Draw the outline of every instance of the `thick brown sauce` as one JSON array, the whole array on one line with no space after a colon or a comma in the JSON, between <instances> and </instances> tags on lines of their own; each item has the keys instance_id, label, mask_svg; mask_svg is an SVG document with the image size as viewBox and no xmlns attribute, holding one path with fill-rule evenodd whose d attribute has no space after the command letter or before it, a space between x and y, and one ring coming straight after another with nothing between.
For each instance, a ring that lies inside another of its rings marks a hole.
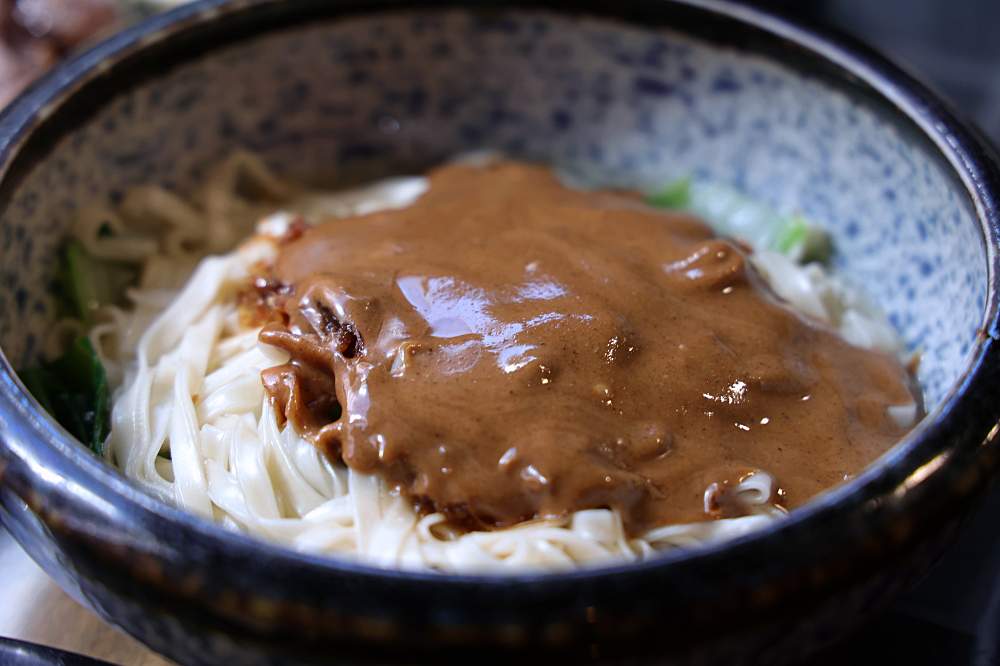
<instances>
[{"instance_id":1,"label":"thick brown sauce","mask_svg":"<svg viewBox=\"0 0 1000 666\"><path fill-rule=\"evenodd\" d=\"M302 432L355 470L379 474L424 510L439 510L466 527L488 528L590 508L617 508L632 535L656 525L738 514L724 492L752 470L766 470L780 482L783 505L794 506L862 469L906 432L885 414L888 406L913 402L906 370L891 356L852 347L822 325L807 321L776 300L747 263L745 250L714 235L698 220L649 209L628 195L567 189L545 168L507 162L488 167L446 166L430 173L430 190L409 208L326 222L284 245L269 277L258 280L260 299L272 317L260 340L289 350L292 362L263 372L263 382L281 412Z\"/></svg>"}]
</instances>

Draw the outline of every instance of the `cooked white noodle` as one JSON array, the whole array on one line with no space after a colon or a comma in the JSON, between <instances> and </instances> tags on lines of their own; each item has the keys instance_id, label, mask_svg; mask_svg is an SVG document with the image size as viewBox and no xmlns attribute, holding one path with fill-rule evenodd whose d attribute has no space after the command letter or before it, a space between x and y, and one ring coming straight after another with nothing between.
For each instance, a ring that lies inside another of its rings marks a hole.
<instances>
[{"instance_id":1,"label":"cooked white noodle","mask_svg":"<svg viewBox=\"0 0 1000 666\"><path fill-rule=\"evenodd\" d=\"M539 520L496 531L455 534L440 514L421 516L376 476L361 474L329 460L290 426L280 427L260 379L260 370L288 361L285 352L258 342L256 330L241 326L236 299L258 262L272 260L277 249L268 236L280 236L296 212L305 216L358 214L407 205L427 188L422 178L402 178L339 194L297 194L250 155L239 154L221 166L191 203L157 187L132 190L117 211L95 210L83 214L73 232L94 256L142 262L141 284L128 293L131 309L104 308L89 336L107 366L114 390L111 434L105 451L125 473L161 498L221 523L301 550L354 558L389 567L498 572L537 568L556 569L649 557L659 551L740 536L783 514L773 503L773 478L761 469L732 489L752 514L746 517L656 528L639 538L627 538L618 514L606 509L580 511L562 520ZM898 349L896 336L876 311L818 266L802 268L781 256L756 253L754 263L779 294L797 308L838 328L847 339L863 346ZM915 419L915 406L899 406L894 417ZM248 237L235 251L199 259Z\"/></svg>"}]
</instances>

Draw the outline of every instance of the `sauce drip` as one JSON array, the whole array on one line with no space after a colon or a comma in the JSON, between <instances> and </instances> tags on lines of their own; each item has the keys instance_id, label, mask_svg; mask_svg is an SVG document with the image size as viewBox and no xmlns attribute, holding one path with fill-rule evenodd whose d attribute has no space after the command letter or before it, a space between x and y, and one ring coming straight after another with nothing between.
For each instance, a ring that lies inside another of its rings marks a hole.
<instances>
[{"instance_id":1,"label":"sauce drip","mask_svg":"<svg viewBox=\"0 0 1000 666\"><path fill-rule=\"evenodd\" d=\"M658 525L741 514L724 492L753 470L766 470L781 483L781 503L792 507L860 470L907 432L886 414L887 406L914 402L907 371L891 356L851 346L821 324L806 320L778 301L748 264L747 250L714 234L696 218L649 209L631 195L566 189L546 168L502 161L486 167L449 165L431 172L429 191L408 208L325 222L283 245L269 275L258 280L271 322L261 332L261 341L287 349L291 362L263 371L263 382L280 413L330 455L358 471L378 474L422 509L441 511L462 527L488 529L590 508L616 508L631 535Z\"/></svg>"}]
</instances>

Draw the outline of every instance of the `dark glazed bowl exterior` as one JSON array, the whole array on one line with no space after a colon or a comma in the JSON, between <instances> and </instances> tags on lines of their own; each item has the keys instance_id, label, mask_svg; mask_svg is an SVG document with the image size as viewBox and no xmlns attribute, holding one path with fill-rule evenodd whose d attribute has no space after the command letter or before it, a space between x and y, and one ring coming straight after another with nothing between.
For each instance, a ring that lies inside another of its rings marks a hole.
<instances>
[{"instance_id":1,"label":"dark glazed bowl exterior","mask_svg":"<svg viewBox=\"0 0 1000 666\"><path fill-rule=\"evenodd\" d=\"M0 516L17 540L65 589L130 634L180 663L343 663L527 661L553 663L583 662L728 663L787 661L833 639L925 570L953 535L964 512L1000 464L996 391L1000 377L997 286L1000 180L996 161L983 141L920 85L865 49L813 33L757 11L720 1L632 2L576 2L568 10L643 25L666 25L711 41L801 60L820 74L892 106L899 120L933 143L974 208L989 261L985 315L968 371L927 421L896 449L858 478L816 500L777 525L729 543L670 553L655 561L568 573L497 578L398 572L300 554L234 534L152 499L96 458L85 454L30 398L5 358L0 366ZM121 90L171 66L247 37L310 21L389 8L459 4L305 0L224 2L208 0L170 12L115 37L50 74L0 116L0 208L7 206L20 181L54 144ZM513 6L561 11L563 3L523 0Z\"/></svg>"}]
</instances>

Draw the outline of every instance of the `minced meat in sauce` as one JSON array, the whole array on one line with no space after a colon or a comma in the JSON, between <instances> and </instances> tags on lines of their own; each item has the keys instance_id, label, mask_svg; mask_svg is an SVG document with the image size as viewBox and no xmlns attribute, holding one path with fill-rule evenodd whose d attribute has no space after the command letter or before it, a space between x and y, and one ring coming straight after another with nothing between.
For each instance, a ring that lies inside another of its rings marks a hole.
<instances>
[{"instance_id":1,"label":"minced meat in sauce","mask_svg":"<svg viewBox=\"0 0 1000 666\"><path fill-rule=\"evenodd\" d=\"M440 511L464 528L489 529L590 508L616 508L631 535L662 524L702 520L742 512L723 492L753 470L767 470L781 485L780 503L792 507L857 472L907 432L887 414L887 407L915 401L908 372L890 355L854 347L825 326L797 314L775 297L748 263L746 248L714 235L699 219L650 209L630 194L570 190L544 167L502 161L489 166L448 165L431 172L429 191L407 208L327 221L282 245L271 271L257 280L259 299L270 317L259 339L289 351L290 363L263 371L263 383L281 415L326 452L358 471L377 474L425 511Z\"/></svg>"}]
</instances>

